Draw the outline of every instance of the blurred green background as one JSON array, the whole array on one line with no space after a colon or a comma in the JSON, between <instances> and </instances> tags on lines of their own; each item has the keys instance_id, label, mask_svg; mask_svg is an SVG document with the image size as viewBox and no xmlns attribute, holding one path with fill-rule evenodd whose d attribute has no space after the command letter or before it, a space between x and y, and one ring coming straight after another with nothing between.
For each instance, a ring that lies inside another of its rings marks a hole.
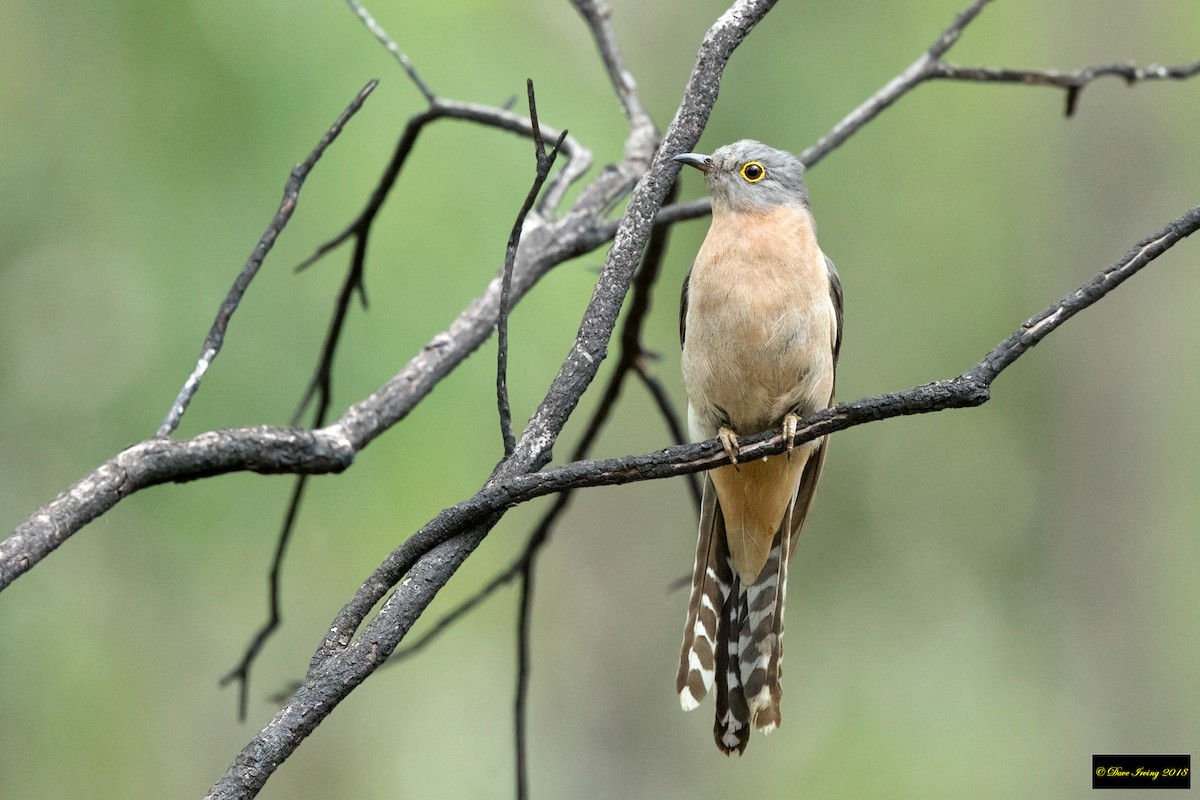
<instances>
[{"instance_id":1,"label":"blurred green background","mask_svg":"<svg viewBox=\"0 0 1200 800\"><path fill-rule=\"evenodd\" d=\"M691 568L695 516L682 480L591 491L577 498L541 562L534 619L530 736L532 796L696 798L735 792L814 797L1088 797L1091 752L1199 752L1200 425L1196 420L1200 240L1185 242L1013 366L984 408L864 426L836 435L820 498L792 568L784 728L732 761L710 743L711 706L683 715L672 690L685 597L666 586ZM369 77L383 83L308 180L295 217L248 296L179 434L288 419L315 359L347 252L297 276L289 269L359 210L420 96L340 1L63 2L8 5L0 32L0 521L4 531L119 449L151 435L192 364L217 305L275 209L285 177ZM440 509L472 494L498 459L491 342L344 474L313 481L285 571L284 625L255 668L249 721L237 722L235 691L216 687L265 613L265 574L291 479L239 475L141 492L92 524L0 597L0 798L200 797L275 708L266 697L301 675L330 618L384 555ZM840 267L848 300L839 394L847 400L957 375L1013 329L1200 200L1200 81L1128 87L1110 78L1084 91L1076 118L1064 120L1060 91L939 83L918 88L809 174L823 246ZM506 592L461 623L417 660L380 672L352 695L267 785L263 798L511 797L514 592ZM370 312L353 314L336 372L335 410L359 399L393 374L492 278L533 170L529 144L509 135L447 121L425 132L370 244ZM734 56L701 149L749 135L798 152L913 60L967 2L857 3L782 3ZM543 120L569 129L605 163L621 156L624 122L584 28L567 3L377 3L372 10L442 95L501 105L534 78ZM1011 1L988 8L950 55L958 64L1066 69L1116 61L1183 63L1199 58L1200 5L1188 0L1136 5L1115 0ZM518 426L533 410L573 338L603 251L552 272L513 314L510 383ZM718 0L650 4L616 0L613 20L650 112L666 126L704 31L724 7ZM707 225L700 220L677 229L647 335L679 405L677 288ZM437 600L427 623L506 565L544 504L514 509ZM670 443L643 393L631 385L596 455L647 452ZM564 457L596 399L591 393L557 449ZM686 176L684 197L700 196L698 176Z\"/></svg>"}]
</instances>

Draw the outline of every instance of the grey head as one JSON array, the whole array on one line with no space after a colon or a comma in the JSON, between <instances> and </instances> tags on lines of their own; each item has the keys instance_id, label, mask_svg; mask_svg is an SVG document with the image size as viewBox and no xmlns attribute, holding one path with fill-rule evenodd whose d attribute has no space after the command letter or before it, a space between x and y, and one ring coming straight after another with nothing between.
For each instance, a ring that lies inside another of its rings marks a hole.
<instances>
[{"instance_id":1,"label":"grey head","mask_svg":"<svg viewBox=\"0 0 1200 800\"><path fill-rule=\"evenodd\" d=\"M808 193L803 178L804 166L793 154L773 148L755 140L745 139L718 148L710 155L684 153L672 157L675 161L695 167L704 173L706 184L714 206L742 212L764 211L785 205L798 205L807 209L809 205Z\"/></svg>"}]
</instances>

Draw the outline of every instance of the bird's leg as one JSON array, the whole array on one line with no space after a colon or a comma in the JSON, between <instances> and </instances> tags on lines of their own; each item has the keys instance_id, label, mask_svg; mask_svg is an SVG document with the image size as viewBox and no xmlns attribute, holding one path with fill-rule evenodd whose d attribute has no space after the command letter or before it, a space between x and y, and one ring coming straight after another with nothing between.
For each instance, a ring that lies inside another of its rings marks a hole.
<instances>
[{"instance_id":1,"label":"bird's leg","mask_svg":"<svg viewBox=\"0 0 1200 800\"><path fill-rule=\"evenodd\" d=\"M739 446L738 438L735 432L728 427L722 426L718 432L718 437L732 465L739 471L737 453Z\"/></svg>"},{"instance_id":2,"label":"bird's leg","mask_svg":"<svg viewBox=\"0 0 1200 800\"><path fill-rule=\"evenodd\" d=\"M794 443L800 419L798 415L794 412L790 412L783 417L782 426L786 444L786 452L788 460L790 461L794 447Z\"/></svg>"}]
</instances>

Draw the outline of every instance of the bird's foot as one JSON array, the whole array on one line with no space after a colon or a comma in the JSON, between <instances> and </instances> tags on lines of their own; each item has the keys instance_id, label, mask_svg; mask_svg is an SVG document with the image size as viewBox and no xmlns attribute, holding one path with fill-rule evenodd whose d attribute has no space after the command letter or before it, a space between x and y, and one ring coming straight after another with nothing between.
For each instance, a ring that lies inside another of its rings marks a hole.
<instances>
[{"instance_id":1,"label":"bird's foot","mask_svg":"<svg viewBox=\"0 0 1200 800\"><path fill-rule=\"evenodd\" d=\"M721 427L718 432L718 437L732 465L739 471L737 454L739 447L738 437L734 431L726 427Z\"/></svg>"},{"instance_id":2,"label":"bird's foot","mask_svg":"<svg viewBox=\"0 0 1200 800\"><path fill-rule=\"evenodd\" d=\"M783 433L785 438L787 459L790 461L795 444L795 439L800 419L796 413L789 413L784 416L782 424Z\"/></svg>"}]
</instances>

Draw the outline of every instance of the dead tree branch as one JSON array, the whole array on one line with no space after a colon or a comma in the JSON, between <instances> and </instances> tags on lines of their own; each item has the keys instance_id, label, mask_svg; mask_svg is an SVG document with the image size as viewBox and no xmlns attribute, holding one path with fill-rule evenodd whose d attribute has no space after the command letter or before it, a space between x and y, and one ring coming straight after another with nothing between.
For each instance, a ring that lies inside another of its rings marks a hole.
<instances>
[{"instance_id":1,"label":"dead tree branch","mask_svg":"<svg viewBox=\"0 0 1200 800\"><path fill-rule=\"evenodd\" d=\"M1168 80L1184 80L1200 74L1200 61L1180 66L1165 66L1153 64L1142 67L1132 64L1115 64L1087 67L1069 72L1050 70L1025 70L964 67L937 60L931 65L928 79L954 80L981 83L1008 83L1065 89L1065 115L1069 117L1073 115L1078 105L1078 99L1084 88L1097 79L1109 76L1120 77L1130 86L1140 82Z\"/></svg>"},{"instance_id":2,"label":"dead tree branch","mask_svg":"<svg viewBox=\"0 0 1200 800\"><path fill-rule=\"evenodd\" d=\"M306 159L293 168L285 185L284 194L277 212L248 259L220 307L213 324L201 348L201 354L196 365L184 384L155 435L161 438L169 436L178 426L191 400L199 389L202 378L222 347L229 322L251 282L294 212L300 191L308 175L330 144L335 140L351 117L359 110L378 82L372 79L358 94L329 129Z\"/></svg>"},{"instance_id":3,"label":"dead tree branch","mask_svg":"<svg viewBox=\"0 0 1200 800\"><path fill-rule=\"evenodd\" d=\"M552 168L558 153L567 135L564 129L548 153L545 148L538 120L533 80L527 80L527 92L532 136L534 144L536 167L535 179L519 211L507 242L501 281L500 305L497 323L497 403L505 458L511 457L515 446L515 438L512 431L511 414L507 385L508 323L513 266L526 218L530 212Z\"/></svg>"}]
</instances>

